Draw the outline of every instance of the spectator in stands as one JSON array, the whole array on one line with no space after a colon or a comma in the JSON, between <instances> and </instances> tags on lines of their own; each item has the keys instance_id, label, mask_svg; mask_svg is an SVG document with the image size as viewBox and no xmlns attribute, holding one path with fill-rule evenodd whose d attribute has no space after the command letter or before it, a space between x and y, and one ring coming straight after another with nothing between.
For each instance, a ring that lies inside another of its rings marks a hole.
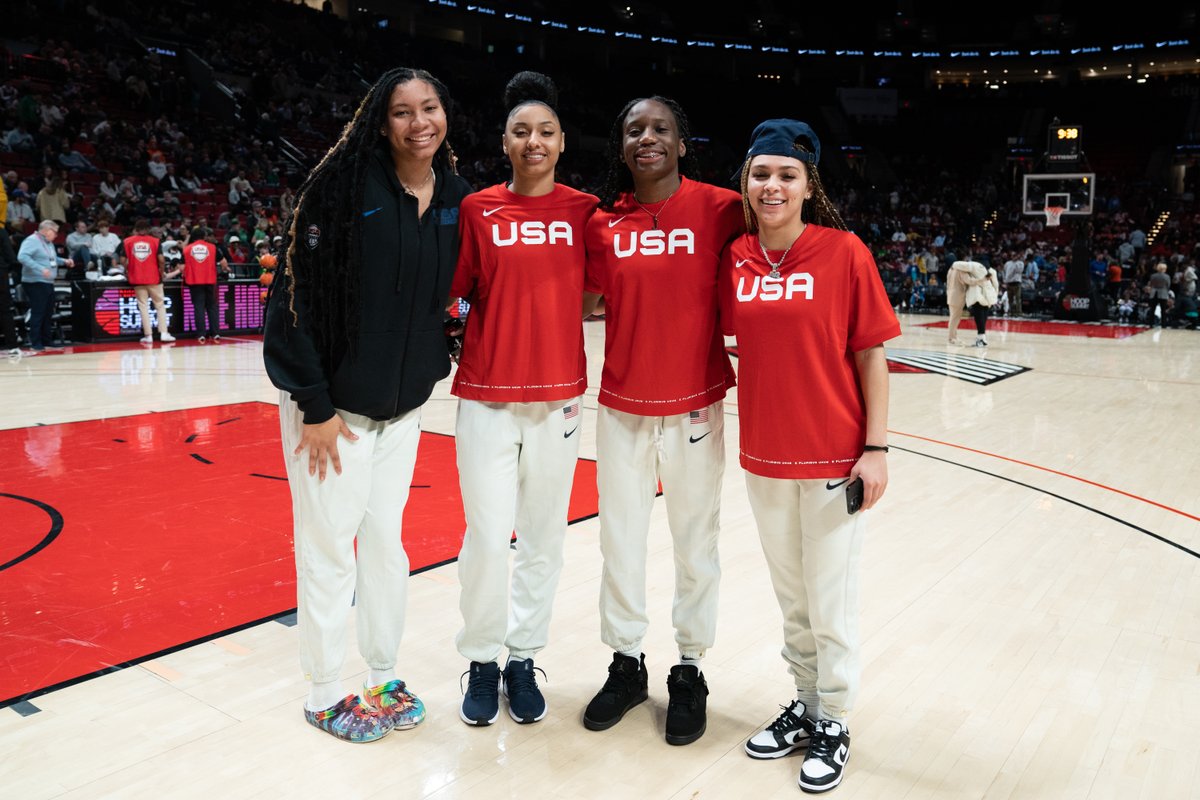
<instances>
[{"instance_id":1,"label":"spectator in stands","mask_svg":"<svg viewBox=\"0 0 1200 800\"><path fill-rule=\"evenodd\" d=\"M88 230L87 220L81 219L75 222L75 230L66 237L65 243L69 257L75 262L76 269L84 271L89 270L93 259L90 249L92 244L93 235Z\"/></svg>"},{"instance_id":2,"label":"spectator in stands","mask_svg":"<svg viewBox=\"0 0 1200 800\"><path fill-rule=\"evenodd\" d=\"M73 171L81 171L87 173L97 173L98 170L89 159L77 150L70 147L69 143L64 143L61 148L57 158L58 164L65 169Z\"/></svg>"},{"instance_id":3,"label":"spectator in stands","mask_svg":"<svg viewBox=\"0 0 1200 800\"><path fill-rule=\"evenodd\" d=\"M1008 253L1008 259L1005 263L1003 269L1005 287L1008 295L1009 309L1012 315L1021 316L1023 313L1021 292L1025 266L1023 262L1015 251Z\"/></svg>"},{"instance_id":4,"label":"spectator in stands","mask_svg":"<svg viewBox=\"0 0 1200 800\"><path fill-rule=\"evenodd\" d=\"M34 138L28 131L24 125L17 125L5 133L3 140L4 149L17 153L29 153L34 152L37 148L37 144Z\"/></svg>"},{"instance_id":5,"label":"spectator in stands","mask_svg":"<svg viewBox=\"0 0 1200 800\"><path fill-rule=\"evenodd\" d=\"M97 232L93 235L90 249L92 257L96 260L98 270L103 274L117 261L119 249L122 241L121 237L111 231L109 221L102 217L97 224Z\"/></svg>"},{"instance_id":6,"label":"spectator in stands","mask_svg":"<svg viewBox=\"0 0 1200 800\"><path fill-rule=\"evenodd\" d=\"M1110 260L1106 252L1102 251L1097 251L1092 259L1089 263L1089 272L1092 286L1094 291L1098 294L1103 293L1107 281L1108 271Z\"/></svg>"},{"instance_id":7,"label":"spectator in stands","mask_svg":"<svg viewBox=\"0 0 1200 800\"><path fill-rule=\"evenodd\" d=\"M1155 271L1151 274L1145 287L1149 304L1147 322L1152 325L1165 327L1168 321L1170 290L1171 282L1167 273L1168 265L1164 262L1159 262L1155 267Z\"/></svg>"},{"instance_id":8,"label":"spectator in stands","mask_svg":"<svg viewBox=\"0 0 1200 800\"><path fill-rule=\"evenodd\" d=\"M22 233L36 221L35 213L29 202L25 191L18 188L13 191L9 198L5 221L18 233Z\"/></svg>"},{"instance_id":9,"label":"spectator in stands","mask_svg":"<svg viewBox=\"0 0 1200 800\"><path fill-rule=\"evenodd\" d=\"M150 158L147 164L147 173L160 183L166 176L168 172L164 157L161 152L155 152Z\"/></svg>"},{"instance_id":10,"label":"spectator in stands","mask_svg":"<svg viewBox=\"0 0 1200 800\"><path fill-rule=\"evenodd\" d=\"M45 219L40 223L36 233L27 237L22 241L18 255L22 268L22 285L30 307L29 334L32 349L36 352L44 352L52 338L52 319L55 300L54 284L59 266L73 267L71 259L57 256L53 243L58 234L60 224L50 219Z\"/></svg>"},{"instance_id":11,"label":"spectator in stands","mask_svg":"<svg viewBox=\"0 0 1200 800\"><path fill-rule=\"evenodd\" d=\"M73 196L66 188L59 176L53 176L48 181L46 185L37 195L36 202L38 216L44 220L52 220L62 225L66 223ZM54 234L57 235L57 227Z\"/></svg>"},{"instance_id":12,"label":"spectator in stands","mask_svg":"<svg viewBox=\"0 0 1200 800\"><path fill-rule=\"evenodd\" d=\"M101 196L109 201L114 201L121 196L120 185L111 171L106 173L99 185L98 190Z\"/></svg>"}]
</instances>

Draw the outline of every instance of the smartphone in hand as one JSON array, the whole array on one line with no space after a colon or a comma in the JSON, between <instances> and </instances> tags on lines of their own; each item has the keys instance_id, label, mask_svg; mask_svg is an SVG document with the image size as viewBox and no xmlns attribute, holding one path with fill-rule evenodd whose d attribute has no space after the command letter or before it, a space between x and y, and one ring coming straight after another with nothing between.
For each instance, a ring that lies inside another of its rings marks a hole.
<instances>
[{"instance_id":1,"label":"smartphone in hand","mask_svg":"<svg viewBox=\"0 0 1200 800\"><path fill-rule=\"evenodd\" d=\"M864 484L862 478L861 477L849 482L846 487L846 506L848 514L853 515L861 509L864 501Z\"/></svg>"}]
</instances>

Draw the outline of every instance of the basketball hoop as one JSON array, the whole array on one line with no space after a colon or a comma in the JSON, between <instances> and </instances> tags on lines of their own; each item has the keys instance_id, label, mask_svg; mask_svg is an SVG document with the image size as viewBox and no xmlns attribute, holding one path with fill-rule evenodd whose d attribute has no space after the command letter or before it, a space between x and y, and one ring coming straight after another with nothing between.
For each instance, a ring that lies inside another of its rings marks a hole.
<instances>
[{"instance_id":1,"label":"basketball hoop","mask_svg":"<svg viewBox=\"0 0 1200 800\"><path fill-rule=\"evenodd\" d=\"M1066 208L1058 206L1046 206L1044 209L1046 220L1045 227L1058 227L1060 224L1060 219Z\"/></svg>"}]
</instances>

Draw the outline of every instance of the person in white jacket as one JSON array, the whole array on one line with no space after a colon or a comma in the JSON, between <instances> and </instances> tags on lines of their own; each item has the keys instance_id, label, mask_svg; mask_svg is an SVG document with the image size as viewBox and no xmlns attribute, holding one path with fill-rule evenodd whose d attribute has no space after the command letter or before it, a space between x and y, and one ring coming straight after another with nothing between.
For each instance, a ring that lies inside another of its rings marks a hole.
<instances>
[{"instance_id":1,"label":"person in white jacket","mask_svg":"<svg viewBox=\"0 0 1200 800\"><path fill-rule=\"evenodd\" d=\"M948 302L952 302L951 306L951 341L953 343L958 321L961 317L961 305L965 304L975 320L977 336L974 346L979 347L989 346L986 340L986 322L991 308L996 304L999 290L999 283L996 271L977 262L968 260L953 262L948 278ZM964 288L959 303L956 320L956 306L952 301L951 289L957 285Z\"/></svg>"}]
</instances>

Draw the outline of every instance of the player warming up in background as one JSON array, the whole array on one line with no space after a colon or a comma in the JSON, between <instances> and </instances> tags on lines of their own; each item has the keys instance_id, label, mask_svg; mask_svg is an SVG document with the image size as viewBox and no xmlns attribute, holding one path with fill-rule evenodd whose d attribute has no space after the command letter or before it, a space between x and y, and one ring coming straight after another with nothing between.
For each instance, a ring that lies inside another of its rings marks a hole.
<instances>
[{"instance_id":1,"label":"player warming up in background","mask_svg":"<svg viewBox=\"0 0 1200 800\"><path fill-rule=\"evenodd\" d=\"M741 455L750 502L784 622L784 655L798 692L772 724L744 745L751 758L774 758L808 747L797 782L807 792L824 792L840 784L850 742L847 721L859 685L858 563L865 526L860 510L874 506L886 487L888 372L882 343L901 332L871 255L862 241L848 231L825 194L817 170L821 143L808 125L794 120L768 120L755 129L740 178L748 232L731 245L722 264L722 321L738 340Z\"/></svg>"},{"instance_id":2,"label":"player warming up in background","mask_svg":"<svg viewBox=\"0 0 1200 800\"><path fill-rule=\"evenodd\" d=\"M744 229L737 194L689 178L689 128L686 116L676 102L658 96L631 101L617 116L608 146L609 168L601 193L601 206L587 228L589 307L600 293L606 300L605 354L597 424L597 459L601 548L604 564L600 598L601 640L615 651L606 682L584 711L583 723L591 730L604 730L616 724L630 708L647 699L648 674L641 645L649 623L646 611L646 564L649 521L658 481L662 483L674 549L675 591L672 615L680 661L669 672L666 740L679 746L696 740L705 732L707 687L700 661L715 639L720 570L718 554L719 502L724 465L723 398L734 380L717 321L717 277L721 250Z\"/></svg>"},{"instance_id":3,"label":"player warming up in background","mask_svg":"<svg viewBox=\"0 0 1200 800\"><path fill-rule=\"evenodd\" d=\"M458 563L464 624L456 639L459 652L470 661L468 685L460 708L460 719L471 725L489 725L498 718L501 681L511 717L519 723L538 722L548 709L534 673L534 657L546 644L553 600L561 569L570 495L581 433L580 397L587 385L580 310L585 269L584 230L598 199L555 182L555 167L565 146L553 81L540 73L521 72L509 82L503 99L509 111L501 144L512 165L512 180L467 197L461 207L462 244L451 295L468 299L471 307L452 391L459 399L456 432L458 468L467 527ZM508 566L512 531L518 536L510 585ZM509 652L503 671L499 664L502 647Z\"/></svg>"}]
</instances>

